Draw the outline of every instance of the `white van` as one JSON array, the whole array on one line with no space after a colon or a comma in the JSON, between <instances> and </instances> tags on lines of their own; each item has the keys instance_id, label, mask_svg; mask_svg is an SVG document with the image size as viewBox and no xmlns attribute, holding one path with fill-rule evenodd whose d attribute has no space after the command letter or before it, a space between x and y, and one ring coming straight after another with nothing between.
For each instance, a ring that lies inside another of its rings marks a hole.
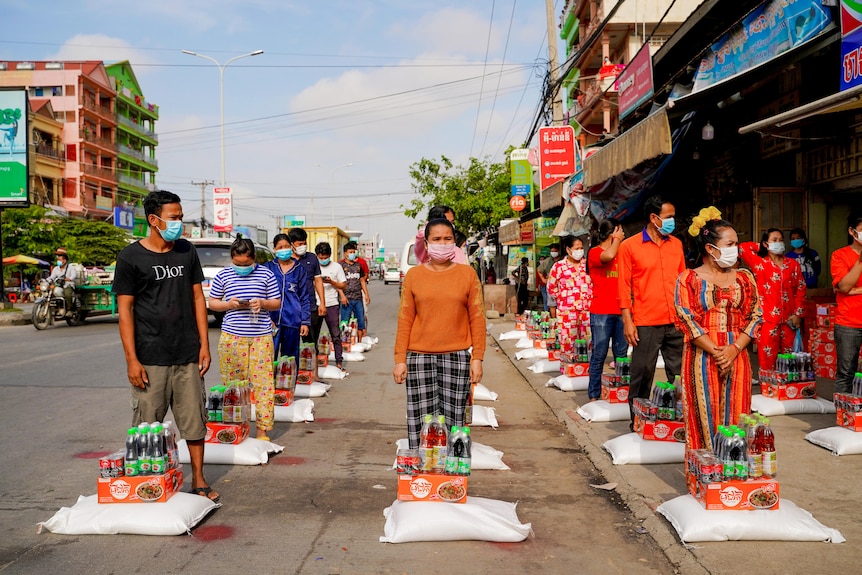
<instances>
[{"instance_id":1,"label":"white van","mask_svg":"<svg viewBox=\"0 0 862 575\"><path fill-rule=\"evenodd\" d=\"M401 261L399 269L400 276L399 287L399 293L403 284L404 278L409 269L417 265L418 264L414 250L415 239L412 239L406 243L404 249L401 255Z\"/></svg>"}]
</instances>

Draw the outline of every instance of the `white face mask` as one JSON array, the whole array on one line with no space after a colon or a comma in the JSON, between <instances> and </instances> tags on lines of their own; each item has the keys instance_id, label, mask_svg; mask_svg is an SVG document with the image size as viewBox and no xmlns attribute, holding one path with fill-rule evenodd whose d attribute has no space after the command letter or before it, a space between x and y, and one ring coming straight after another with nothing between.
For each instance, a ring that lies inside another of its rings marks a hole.
<instances>
[{"instance_id":1,"label":"white face mask","mask_svg":"<svg viewBox=\"0 0 862 575\"><path fill-rule=\"evenodd\" d=\"M738 259L738 254L739 250L737 246L721 247L716 246L713 244L709 244L712 248L718 249L721 253L720 257L716 258L713 254L713 257L719 267L726 269L735 265Z\"/></svg>"},{"instance_id":2,"label":"white face mask","mask_svg":"<svg viewBox=\"0 0 862 575\"><path fill-rule=\"evenodd\" d=\"M856 231L856 241L860 243L862 243L862 231L858 231L857 233Z\"/></svg>"},{"instance_id":3,"label":"white face mask","mask_svg":"<svg viewBox=\"0 0 862 575\"><path fill-rule=\"evenodd\" d=\"M584 250L582 249L575 249L571 251L571 256L574 260L578 261L583 258L584 254Z\"/></svg>"},{"instance_id":4,"label":"white face mask","mask_svg":"<svg viewBox=\"0 0 862 575\"><path fill-rule=\"evenodd\" d=\"M785 246L784 242L768 242L767 247L768 251L774 254L779 255L783 254L785 251Z\"/></svg>"},{"instance_id":5,"label":"white face mask","mask_svg":"<svg viewBox=\"0 0 862 575\"><path fill-rule=\"evenodd\" d=\"M557 251L551 251L550 254L552 258L556 258L559 256L559 252Z\"/></svg>"},{"instance_id":6,"label":"white face mask","mask_svg":"<svg viewBox=\"0 0 862 575\"><path fill-rule=\"evenodd\" d=\"M299 256L304 256L307 252L307 245L302 245L304 246L296 246L294 249L294 253Z\"/></svg>"}]
</instances>

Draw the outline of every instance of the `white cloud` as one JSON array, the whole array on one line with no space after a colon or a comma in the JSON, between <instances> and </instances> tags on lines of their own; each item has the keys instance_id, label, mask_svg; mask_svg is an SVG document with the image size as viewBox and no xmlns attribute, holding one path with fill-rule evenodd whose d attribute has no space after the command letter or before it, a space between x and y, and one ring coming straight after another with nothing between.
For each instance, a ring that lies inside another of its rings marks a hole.
<instances>
[{"instance_id":1,"label":"white cloud","mask_svg":"<svg viewBox=\"0 0 862 575\"><path fill-rule=\"evenodd\" d=\"M131 63L137 76L145 75L147 71L147 66L159 62L152 55L145 51L137 50L122 39L101 34L78 34L66 41L55 54L46 59L55 60L103 60L108 63L127 60Z\"/></svg>"},{"instance_id":2,"label":"white cloud","mask_svg":"<svg viewBox=\"0 0 862 575\"><path fill-rule=\"evenodd\" d=\"M458 8L446 8L430 11L414 21L397 23L390 27L388 34L392 38L412 47L417 51L467 55L479 58L484 58L489 29L490 5L488 11L482 12ZM496 28L508 23L498 19L495 13L495 29L492 33L489 53L493 54L502 49L506 27L502 36Z\"/></svg>"}]
</instances>

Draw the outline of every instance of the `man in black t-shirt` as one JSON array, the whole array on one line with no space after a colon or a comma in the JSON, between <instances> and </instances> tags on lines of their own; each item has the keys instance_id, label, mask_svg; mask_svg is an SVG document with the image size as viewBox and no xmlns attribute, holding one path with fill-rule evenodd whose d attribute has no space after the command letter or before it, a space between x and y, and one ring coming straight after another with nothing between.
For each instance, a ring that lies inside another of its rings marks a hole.
<instances>
[{"instance_id":1,"label":"man in black t-shirt","mask_svg":"<svg viewBox=\"0 0 862 575\"><path fill-rule=\"evenodd\" d=\"M150 229L148 237L126 247L118 254L113 286L119 313L119 328L127 365L127 373L131 388L134 426L144 422L163 421L169 406L181 436L187 442L192 470L192 492L217 502L220 496L208 486L203 474L204 442L207 422L203 376L210 367L207 310L201 284L204 278L196 250L188 241L181 238L183 214L179 196L164 190L150 193L142 202Z\"/></svg>"}]
</instances>

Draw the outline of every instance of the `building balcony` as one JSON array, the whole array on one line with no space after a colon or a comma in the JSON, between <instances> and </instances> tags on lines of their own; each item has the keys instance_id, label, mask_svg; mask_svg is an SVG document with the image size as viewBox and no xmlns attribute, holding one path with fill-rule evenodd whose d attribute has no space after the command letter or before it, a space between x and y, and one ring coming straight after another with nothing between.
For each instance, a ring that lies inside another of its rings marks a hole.
<instances>
[{"instance_id":1,"label":"building balcony","mask_svg":"<svg viewBox=\"0 0 862 575\"><path fill-rule=\"evenodd\" d=\"M65 161L63 152L45 144L31 144L30 146L32 151L39 156L55 159L61 162Z\"/></svg>"},{"instance_id":2,"label":"building balcony","mask_svg":"<svg viewBox=\"0 0 862 575\"><path fill-rule=\"evenodd\" d=\"M151 157L141 151L132 148L123 144L117 144L117 149L118 153L137 160L142 163L156 168L158 167L158 163L157 159Z\"/></svg>"},{"instance_id":3,"label":"building balcony","mask_svg":"<svg viewBox=\"0 0 862 575\"><path fill-rule=\"evenodd\" d=\"M112 154L116 154L116 143L110 139L96 136L94 132L86 129L79 131L79 136L84 143L90 144L111 152Z\"/></svg>"},{"instance_id":4,"label":"building balcony","mask_svg":"<svg viewBox=\"0 0 862 575\"><path fill-rule=\"evenodd\" d=\"M120 188L131 187L135 191L143 194L157 190L157 185L149 183L138 177L121 172L117 174L117 181L120 187Z\"/></svg>"},{"instance_id":5,"label":"building balcony","mask_svg":"<svg viewBox=\"0 0 862 575\"><path fill-rule=\"evenodd\" d=\"M159 108L157 105L147 102L144 97L132 93L131 90L125 87L120 87L118 90L118 97L125 103L144 114L151 119L158 119L159 115Z\"/></svg>"},{"instance_id":6,"label":"building balcony","mask_svg":"<svg viewBox=\"0 0 862 575\"><path fill-rule=\"evenodd\" d=\"M89 164L83 163L81 165L81 170L84 174L98 178L115 184L117 180L116 174L112 170Z\"/></svg>"},{"instance_id":7,"label":"building balcony","mask_svg":"<svg viewBox=\"0 0 862 575\"><path fill-rule=\"evenodd\" d=\"M116 124L116 118L111 107L98 104L93 99L85 97L81 99L82 106L84 109L97 115L104 120L105 120L112 126Z\"/></svg>"},{"instance_id":8,"label":"building balcony","mask_svg":"<svg viewBox=\"0 0 862 575\"><path fill-rule=\"evenodd\" d=\"M134 133L149 140L154 143L158 143L158 136L153 132L133 120L121 115L117 117L117 118L121 126L129 129Z\"/></svg>"}]
</instances>

